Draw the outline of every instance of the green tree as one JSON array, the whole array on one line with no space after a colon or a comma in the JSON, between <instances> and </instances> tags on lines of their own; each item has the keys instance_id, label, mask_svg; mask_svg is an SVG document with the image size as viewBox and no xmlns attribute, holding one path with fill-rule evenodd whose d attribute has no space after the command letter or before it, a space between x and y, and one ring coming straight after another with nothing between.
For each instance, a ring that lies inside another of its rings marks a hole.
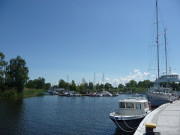
<instances>
[{"instance_id":1,"label":"green tree","mask_svg":"<svg viewBox=\"0 0 180 135\"><path fill-rule=\"evenodd\" d=\"M84 83L85 90L89 89L88 88L88 83Z\"/></svg>"},{"instance_id":2,"label":"green tree","mask_svg":"<svg viewBox=\"0 0 180 135\"><path fill-rule=\"evenodd\" d=\"M92 91L93 89L93 84L94 83L90 82L89 83L88 89Z\"/></svg>"},{"instance_id":3,"label":"green tree","mask_svg":"<svg viewBox=\"0 0 180 135\"><path fill-rule=\"evenodd\" d=\"M124 85L123 84L119 84L118 87L119 88L124 88Z\"/></svg>"},{"instance_id":4,"label":"green tree","mask_svg":"<svg viewBox=\"0 0 180 135\"><path fill-rule=\"evenodd\" d=\"M112 85L110 83L106 83L105 86L105 90L107 90L107 91L111 89L112 89Z\"/></svg>"},{"instance_id":5,"label":"green tree","mask_svg":"<svg viewBox=\"0 0 180 135\"><path fill-rule=\"evenodd\" d=\"M66 82L62 79L60 79L58 86L60 88L66 88Z\"/></svg>"},{"instance_id":6,"label":"green tree","mask_svg":"<svg viewBox=\"0 0 180 135\"><path fill-rule=\"evenodd\" d=\"M29 80L25 85L25 87L30 88L35 88L34 81L33 80Z\"/></svg>"},{"instance_id":7,"label":"green tree","mask_svg":"<svg viewBox=\"0 0 180 135\"><path fill-rule=\"evenodd\" d=\"M87 90L86 83L85 84L81 84L79 85L79 89L81 94L86 94Z\"/></svg>"},{"instance_id":8,"label":"green tree","mask_svg":"<svg viewBox=\"0 0 180 135\"><path fill-rule=\"evenodd\" d=\"M80 93L81 91L80 92L80 87L76 85L76 91Z\"/></svg>"},{"instance_id":9,"label":"green tree","mask_svg":"<svg viewBox=\"0 0 180 135\"><path fill-rule=\"evenodd\" d=\"M132 80L130 80L127 84L126 82L126 87L130 88L131 87L136 87L137 83L136 81Z\"/></svg>"},{"instance_id":10,"label":"green tree","mask_svg":"<svg viewBox=\"0 0 180 135\"><path fill-rule=\"evenodd\" d=\"M5 59L5 55L1 52L0 53L0 91L4 91L5 89L5 76L6 70L5 70L7 63L4 59Z\"/></svg>"},{"instance_id":11,"label":"green tree","mask_svg":"<svg viewBox=\"0 0 180 135\"><path fill-rule=\"evenodd\" d=\"M138 87L149 88L153 86L153 82L152 82L149 80L145 80L143 81L139 81L138 83Z\"/></svg>"},{"instance_id":12,"label":"green tree","mask_svg":"<svg viewBox=\"0 0 180 135\"><path fill-rule=\"evenodd\" d=\"M48 90L50 89L51 85L50 83L45 83L45 89Z\"/></svg>"},{"instance_id":13,"label":"green tree","mask_svg":"<svg viewBox=\"0 0 180 135\"><path fill-rule=\"evenodd\" d=\"M100 88L100 91L103 91L105 88L104 84L101 84L99 88Z\"/></svg>"},{"instance_id":14,"label":"green tree","mask_svg":"<svg viewBox=\"0 0 180 135\"><path fill-rule=\"evenodd\" d=\"M51 85L50 83L45 83L45 79L42 77L37 78L39 79L30 80L26 83L25 87L29 88L38 89L48 89L46 90L50 89Z\"/></svg>"},{"instance_id":15,"label":"green tree","mask_svg":"<svg viewBox=\"0 0 180 135\"><path fill-rule=\"evenodd\" d=\"M6 81L9 87L11 88L15 88L17 91L18 92L22 92L24 88L24 84L27 82L28 78L28 73L29 71L27 66L26 68L26 63L24 59L23 60L20 56L16 56L18 57L16 58L11 59L9 64L6 68L7 73L6 76Z\"/></svg>"},{"instance_id":16,"label":"green tree","mask_svg":"<svg viewBox=\"0 0 180 135\"><path fill-rule=\"evenodd\" d=\"M65 89L68 90L70 90L70 84L67 82L65 85Z\"/></svg>"},{"instance_id":17,"label":"green tree","mask_svg":"<svg viewBox=\"0 0 180 135\"><path fill-rule=\"evenodd\" d=\"M99 90L100 88L100 86L98 82L96 85L97 86L95 86L97 91L101 91Z\"/></svg>"},{"instance_id":18,"label":"green tree","mask_svg":"<svg viewBox=\"0 0 180 135\"><path fill-rule=\"evenodd\" d=\"M37 85L36 89L41 89L45 88L45 79L43 77L39 77L37 80Z\"/></svg>"},{"instance_id":19,"label":"green tree","mask_svg":"<svg viewBox=\"0 0 180 135\"><path fill-rule=\"evenodd\" d=\"M70 87L70 90L72 90L76 91L76 85L74 81L73 79Z\"/></svg>"}]
</instances>

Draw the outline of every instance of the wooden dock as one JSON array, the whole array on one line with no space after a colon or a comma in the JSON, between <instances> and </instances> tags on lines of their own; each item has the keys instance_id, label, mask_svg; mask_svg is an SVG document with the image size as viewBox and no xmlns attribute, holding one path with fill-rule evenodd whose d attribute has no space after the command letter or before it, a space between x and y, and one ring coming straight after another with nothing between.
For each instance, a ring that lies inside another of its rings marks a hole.
<instances>
[{"instance_id":1,"label":"wooden dock","mask_svg":"<svg viewBox=\"0 0 180 135\"><path fill-rule=\"evenodd\" d=\"M155 123L157 127L154 130L154 132L159 132L160 134L161 135L180 135L180 101L178 100L171 103L169 103L162 105L156 109L146 116L140 124L138 128L134 134L135 135L145 135L145 124L148 123Z\"/></svg>"}]
</instances>

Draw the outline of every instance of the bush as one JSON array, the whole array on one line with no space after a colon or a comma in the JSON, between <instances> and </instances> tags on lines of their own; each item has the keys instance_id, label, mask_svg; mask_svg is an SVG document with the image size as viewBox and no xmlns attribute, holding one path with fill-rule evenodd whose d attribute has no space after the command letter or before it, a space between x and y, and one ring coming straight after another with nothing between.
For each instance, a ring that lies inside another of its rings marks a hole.
<instances>
[{"instance_id":1,"label":"bush","mask_svg":"<svg viewBox=\"0 0 180 135\"><path fill-rule=\"evenodd\" d=\"M0 95L0 99L6 99L17 98L18 94L15 90L6 90L8 91L1 92Z\"/></svg>"}]
</instances>

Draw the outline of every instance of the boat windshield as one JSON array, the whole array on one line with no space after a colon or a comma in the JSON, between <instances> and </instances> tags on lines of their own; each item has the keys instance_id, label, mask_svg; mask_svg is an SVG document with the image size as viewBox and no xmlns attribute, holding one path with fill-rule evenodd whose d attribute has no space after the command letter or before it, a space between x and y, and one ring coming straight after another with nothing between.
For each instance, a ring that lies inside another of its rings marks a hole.
<instances>
[{"instance_id":1,"label":"boat windshield","mask_svg":"<svg viewBox=\"0 0 180 135\"><path fill-rule=\"evenodd\" d=\"M125 108L125 102L120 102L119 104L119 108Z\"/></svg>"},{"instance_id":2,"label":"boat windshield","mask_svg":"<svg viewBox=\"0 0 180 135\"><path fill-rule=\"evenodd\" d=\"M141 103L136 103L136 109L141 110Z\"/></svg>"},{"instance_id":3,"label":"boat windshield","mask_svg":"<svg viewBox=\"0 0 180 135\"><path fill-rule=\"evenodd\" d=\"M130 102L126 102L126 108L134 108L134 103Z\"/></svg>"},{"instance_id":4,"label":"boat windshield","mask_svg":"<svg viewBox=\"0 0 180 135\"><path fill-rule=\"evenodd\" d=\"M134 102L119 102L119 108L132 108L141 109L141 103L138 103L134 104Z\"/></svg>"}]
</instances>

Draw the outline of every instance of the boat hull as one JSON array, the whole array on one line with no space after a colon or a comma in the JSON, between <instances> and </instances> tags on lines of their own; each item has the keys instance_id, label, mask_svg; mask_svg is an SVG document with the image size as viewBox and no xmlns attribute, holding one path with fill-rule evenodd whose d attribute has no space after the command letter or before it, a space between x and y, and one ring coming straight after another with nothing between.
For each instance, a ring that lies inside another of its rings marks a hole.
<instances>
[{"instance_id":1,"label":"boat hull","mask_svg":"<svg viewBox=\"0 0 180 135\"><path fill-rule=\"evenodd\" d=\"M139 125L143 119L145 117L137 118L137 119L123 120L115 119L117 118L113 117L115 118L111 117L110 118L116 125L120 131L127 132L133 132L131 133L135 132Z\"/></svg>"},{"instance_id":2,"label":"boat hull","mask_svg":"<svg viewBox=\"0 0 180 135\"><path fill-rule=\"evenodd\" d=\"M173 95L168 95L157 93L146 93L147 98L150 103L151 101L151 106L153 107L157 107L163 104L168 103L171 99L172 101L177 100L177 97Z\"/></svg>"}]
</instances>

